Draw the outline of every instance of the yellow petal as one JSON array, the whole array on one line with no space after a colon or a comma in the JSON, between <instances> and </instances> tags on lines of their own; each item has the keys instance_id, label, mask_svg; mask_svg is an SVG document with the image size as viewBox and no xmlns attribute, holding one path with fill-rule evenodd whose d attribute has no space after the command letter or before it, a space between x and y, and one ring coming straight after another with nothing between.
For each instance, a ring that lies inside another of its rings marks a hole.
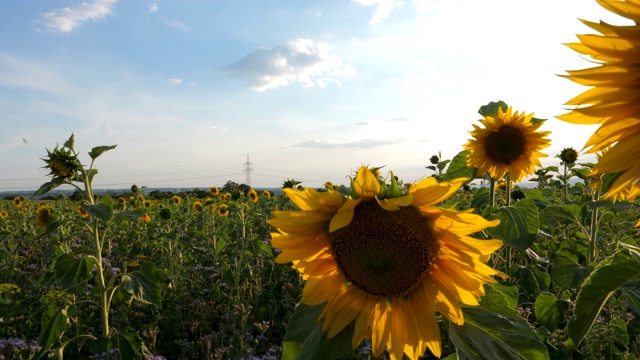
<instances>
[{"instance_id":1,"label":"yellow petal","mask_svg":"<svg viewBox=\"0 0 640 360\"><path fill-rule=\"evenodd\" d=\"M331 220L329 230L329 232L333 232L341 228L345 227L352 221L355 207L363 200L361 199L354 200L352 199L347 199L343 205L335 214Z\"/></svg>"},{"instance_id":2,"label":"yellow petal","mask_svg":"<svg viewBox=\"0 0 640 360\"><path fill-rule=\"evenodd\" d=\"M377 178L375 176L366 166L361 166L358 172L354 183L356 192L362 197L360 198L368 199L377 196L380 191L380 185Z\"/></svg>"}]
</instances>

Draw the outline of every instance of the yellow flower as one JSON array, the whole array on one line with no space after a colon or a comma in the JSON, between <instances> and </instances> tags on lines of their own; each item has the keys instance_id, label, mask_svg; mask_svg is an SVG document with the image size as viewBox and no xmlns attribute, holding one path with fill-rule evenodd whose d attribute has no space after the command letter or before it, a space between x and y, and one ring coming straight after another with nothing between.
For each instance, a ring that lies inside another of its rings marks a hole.
<instances>
[{"instance_id":1,"label":"yellow flower","mask_svg":"<svg viewBox=\"0 0 640 360\"><path fill-rule=\"evenodd\" d=\"M272 245L283 250L275 260L279 263L291 262L305 280L302 303L312 306L327 303L319 319L324 319L323 329L330 339L355 320L355 331L351 346L356 349L363 338L371 338L374 356L380 356L386 346L392 359L402 359L403 353L417 360L428 348L436 357L441 355L440 333L435 311L460 326L464 321L460 303L475 305L484 294L483 283L494 282L493 275L507 276L483 264L493 252L502 246L502 240L475 240L468 235L498 224L498 220L488 221L478 215L439 208L433 205L446 199L456 192L466 179L438 183L435 178L427 178L413 185L408 192L394 198L379 198L382 188L373 171L364 166L359 169L352 186L352 196L345 199L338 191L329 190L321 192L308 188L303 190L283 189L289 198L299 207L300 211L274 211L269 223L279 230L272 234Z\"/></svg>"},{"instance_id":2,"label":"yellow flower","mask_svg":"<svg viewBox=\"0 0 640 360\"><path fill-rule=\"evenodd\" d=\"M28 212L28 208L26 207L22 207L21 209L20 207L20 211L22 214L26 214Z\"/></svg>"},{"instance_id":3,"label":"yellow flower","mask_svg":"<svg viewBox=\"0 0 640 360\"><path fill-rule=\"evenodd\" d=\"M151 219L151 217L146 213L145 213L139 217L138 220L145 223L150 223Z\"/></svg>"},{"instance_id":4,"label":"yellow flower","mask_svg":"<svg viewBox=\"0 0 640 360\"><path fill-rule=\"evenodd\" d=\"M219 216L223 217L227 217L229 213L229 210L226 204L221 204L218 209L217 211Z\"/></svg>"},{"instance_id":5,"label":"yellow flower","mask_svg":"<svg viewBox=\"0 0 640 360\"><path fill-rule=\"evenodd\" d=\"M220 194L220 200L224 202L226 202L230 200L231 198L231 194L227 192Z\"/></svg>"},{"instance_id":6,"label":"yellow flower","mask_svg":"<svg viewBox=\"0 0 640 360\"><path fill-rule=\"evenodd\" d=\"M261 195L266 197L269 198L272 196L271 192L267 190L263 190L261 194Z\"/></svg>"},{"instance_id":7,"label":"yellow flower","mask_svg":"<svg viewBox=\"0 0 640 360\"><path fill-rule=\"evenodd\" d=\"M180 196L176 195L175 195L171 197L171 202L175 205L177 206L180 205L182 200Z\"/></svg>"},{"instance_id":8,"label":"yellow flower","mask_svg":"<svg viewBox=\"0 0 640 360\"><path fill-rule=\"evenodd\" d=\"M212 196L216 196L220 194L219 188L214 186L215 187L210 187L209 191Z\"/></svg>"},{"instance_id":9,"label":"yellow flower","mask_svg":"<svg viewBox=\"0 0 640 360\"><path fill-rule=\"evenodd\" d=\"M257 193L255 189L250 189L247 194L251 202L255 203L257 202L259 198Z\"/></svg>"},{"instance_id":10,"label":"yellow flower","mask_svg":"<svg viewBox=\"0 0 640 360\"><path fill-rule=\"evenodd\" d=\"M195 201L192 206L192 209L196 212L201 212L203 208L203 206L201 202L199 201Z\"/></svg>"},{"instance_id":11,"label":"yellow flower","mask_svg":"<svg viewBox=\"0 0 640 360\"><path fill-rule=\"evenodd\" d=\"M206 209L212 212L215 212L216 210L216 205L214 204L210 204L206 206Z\"/></svg>"},{"instance_id":12,"label":"yellow flower","mask_svg":"<svg viewBox=\"0 0 640 360\"><path fill-rule=\"evenodd\" d=\"M14 197L13 201L13 205L18 209L20 209L22 206L23 202L21 197L17 196L18 197Z\"/></svg>"},{"instance_id":13,"label":"yellow flower","mask_svg":"<svg viewBox=\"0 0 640 360\"><path fill-rule=\"evenodd\" d=\"M36 225L39 227L43 229L47 227L48 222L53 218L53 214L51 210L49 208L40 206L36 211Z\"/></svg>"},{"instance_id":14,"label":"yellow flower","mask_svg":"<svg viewBox=\"0 0 640 360\"><path fill-rule=\"evenodd\" d=\"M123 197L119 197L117 200L117 202L121 205L125 205L127 201Z\"/></svg>"},{"instance_id":15,"label":"yellow flower","mask_svg":"<svg viewBox=\"0 0 640 360\"><path fill-rule=\"evenodd\" d=\"M81 218L87 218L89 215L88 211L87 211L83 208L80 206L79 205L76 209L76 211Z\"/></svg>"},{"instance_id":16,"label":"yellow flower","mask_svg":"<svg viewBox=\"0 0 640 360\"><path fill-rule=\"evenodd\" d=\"M335 190L335 186L331 181L327 181L326 183L325 181L324 188L327 190Z\"/></svg>"},{"instance_id":17,"label":"yellow flower","mask_svg":"<svg viewBox=\"0 0 640 360\"><path fill-rule=\"evenodd\" d=\"M605 198L621 199L630 194L640 193L640 164L637 160L640 155L640 119L640 90L637 79L640 75L640 44L638 40L640 36L640 3L636 0L598 0L599 4L609 11L632 20L636 23L630 26L617 26L602 22L597 23L581 20L585 24L601 34L578 35L580 42L568 44L569 47L581 54L589 56L598 66L581 70L569 71L563 76L577 83L591 88L565 103L574 107L570 113L557 117L561 120L576 124L599 124L600 126L585 144L588 153L596 153L612 146L593 168L591 175L597 177L603 174L622 172L605 194Z\"/></svg>"},{"instance_id":18,"label":"yellow flower","mask_svg":"<svg viewBox=\"0 0 640 360\"><path fill-rule=\"evenodd\" d=\"M537 131L542 123L532 123L533 113L526 115L517 112L513 113L510 106L505 113L500 106L496 115L486 117L480 121L484 127L473 124L474 130L469 131L473 138L464 147L471 152L467 160L468 165L478 168L478 175L482 175L488 172L492 178L501 179L508 173L512 181L520 181L522 177L533 173L536 166L542 166L538 158L548 156L539 152L550 145L550 139L543 138L551 133L547 131Z\"/></svg>"},{"instance_id":19,"label":"yellow flower","mask_svg":"<svg viewBox=\"0 0 640 360\"><path fill-rule=\"evenodd\" d=\"M8 216L8 212L6 210L2 210L1 212L0 210L0 218L2 219L6 219Z\"/></svg>"}]
</instances>

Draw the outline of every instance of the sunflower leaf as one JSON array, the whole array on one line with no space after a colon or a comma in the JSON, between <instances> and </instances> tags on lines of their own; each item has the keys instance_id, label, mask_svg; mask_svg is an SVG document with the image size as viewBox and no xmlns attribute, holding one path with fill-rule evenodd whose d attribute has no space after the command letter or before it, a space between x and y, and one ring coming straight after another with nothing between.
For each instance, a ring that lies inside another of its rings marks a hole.
<instances>
[{"instance_id":1,"label":"sunflower leaf","mask_svg":"<svg viewBox=\"0 0 640 360\"><path fill-rule=\"evenodd\" d=\"M89 152L89 156L90 156L92 160L94 160L103 153L109 150L115 149L117 145L113 145L109 146L99 146L95 147Z\"/></svg>"},{"instance_id":2,"label":"sunflower leaf","mask_svg":"<svg viewBox=\"0 0 640 360\"><path fill-rule=\"evenodd\" d=\"M558 299L554 294L547 292L543 292L537 296L534 306L536 318L536 321L547 329L552 332L560 325L564 322L565 315L569 309L570 303L566 300Z\"/></svg>"},{"instance_id":3,"label":"sunflower leaf","mask_svg":"<svg viewBox=\"0 0 640 360\"><path fill-rule=\"evenodd\" d=\"M500 219L500 224L487 230L491 235L502 240L508 244L516 247L524 251L531 246L536 238L539 228L539 219L537 207L532 199L524 199L519 201L513 206L499 208L487 215L492 219Z\"/></svg>"},{"instance_id":4,"label":"sunflower leaf","mask_svg":"<svg viewBox=\"0 0 640 360\"><path fill-rule=\"evenodd\" d=\"M483 116L493 116L498 113L498 108L502 108L503 111L506 112L508 108L508 106L504 101L500 100L497 102L491 102L486 105L481 106L477 112Z\"/></svg>"},{"instance_id":5,"label":"sunflower leaf","mask_svg":"<svg viewBox=\"0 0 640 360\"><path fill-rule=\"evenodd\" d=\"M470 150L463 150L456 155L451 161L445 173L443 174L442 179L444 181L450 181L459 178L469 178L468 182L472 181L476 177L477 173L477 168L467 166L467 158L470 153Z\"/></svg>"},{"instance_id":6,"label":"sunflower leaf","mask_svg":"<svg viewBox=\"0 0 640 360\"><path fill-rule=\"evenodd\" d=\"M330 339L326 339L326 334L322 333L323 321L318 323L316 321L324 309L324 305L312 306L308 306L300 303L296 308L288 324L286 333L284 337L282 360L300 360L298 359L322 360L337 359L353 353L351 343L354 331L354 323L347 326L339 333Z\"/></svg>"},{"instance_id":7,"label":"sunflower leaf","mask_svg":"<svg viewBox=\"0 0 640 360\"><path fill-rule=\"evenodd\" d=\"M629 282L638 280L640 276L640 248L625 244L621 244L619 249L616 253L599 264L583 283L580 291L577 297L574 313L568 324L568 330L571 340L578 345L591 328L602 308L608 299L613 293L624 285Z\"/></svg>"},{"instance_id":8,"label":"sunflower leaf","mask_svg":"<svg viewBox=\"0 0 640 360\"><path fill-rule=\"evenodd\" d=\"M462 327L451 323L449 329L450 339L456 348L458 359L507 359L548 360L549 356L545 345L527 321L521 317L501 314L479 307L463 307L465 323Z\"/></svg>"}]
</instances>

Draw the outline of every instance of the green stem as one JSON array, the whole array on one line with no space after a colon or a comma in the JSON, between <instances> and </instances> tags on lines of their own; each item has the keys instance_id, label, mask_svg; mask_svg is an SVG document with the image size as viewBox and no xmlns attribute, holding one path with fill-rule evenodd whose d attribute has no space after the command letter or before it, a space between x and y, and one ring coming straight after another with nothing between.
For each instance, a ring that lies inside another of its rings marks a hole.
<instances>
[{"instance_id":1,"label":"green stem","mask_svg":"<svg viewBox=\"0 0 640 360\"><path fill-rule=\"evenodd\" d=\"M508 208L511 204L511 197L512 185L509 174L506 177L506 189L505 194L506 192L506 198L505 203Z\"/></svg>"},{"instance_id":2,"label":"green stem","mask_svg":"<svg viewBox=\"0 0 640 360\"><path fill-rule=\"evenodd\" d=\"M595 262L595 258L598 227L598 207L594 207L592 211L591 223L589 240L590 240L588 252L588 264ZM600 187L594 191L592 197L594 201L598 201L600 196Z\"/></svg>"},{"instance_id":3,"label":"green stem","mask_svg":"<svg viewBox=\"0 0 640 360\"><path fill-rule=\"evenodd\" d=\"M489 205L490 207L494 207L495 206L496 198L495 200L496 186L496 178L491 177L490 180L490 188L489 201Z\"/></svg>"}]
</instances>

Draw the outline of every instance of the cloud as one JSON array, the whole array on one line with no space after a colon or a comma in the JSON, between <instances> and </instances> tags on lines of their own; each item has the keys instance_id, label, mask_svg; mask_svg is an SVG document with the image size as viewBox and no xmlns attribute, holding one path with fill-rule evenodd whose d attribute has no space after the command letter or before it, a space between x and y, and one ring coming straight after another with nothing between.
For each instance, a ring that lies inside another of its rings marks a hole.
<instances>
[{"instance_id":1,"label":"cloud","mask_svg":"<svg viewBox=\"0 0 640 360\"><path fill-rule=\"evenodd\" d=\"M297 83L307 87L316 87L325 88L331 83L340 85L338 78L343 78L355 76L356 72L352 66L343 64L342 59L337 55L330 52L327 45L308 39L297 39L288 42L286 45L277 47L272 49L264 47L259 48L234 63L224 66L222 70L228 72L234 77L245 80L249 88L261 92L270 88L285 87Z\"/></svg>"},{"instance_id":2,"label":"cloud","mask_svg":"<svg viewBox=\"0 0 640 360\"><path fill-rule=\"evenodd\" d=\"M172 78L171 77L168 81L173 84L180 84L184 81L182 79Z\"/></svg>"},{"instance_id":3,"label":"cloud","mask_svg":"<svg viewBox=\"0 0 640 360\"><path fill-rule=\"evenodd\" d=\"M401 122L409 121L409 119L405 117L396 117L394 118L388 119L388 121L394 122L403 121Z\"/></svg>"},{"instance_id":4,"label":"cloud","mask_svg":"<svg viewBox=\"0 0 640 360\"><path fill-rule=\"evenodd\" d=\"M163 18L162 21L167 25L174 28L190 32L193 32L193 29L186 25L182 22L178 20L175 20Z\"/></svg>"},{"instance_id":5,"label":"cloud","mask_svg":"<svg viewBox=\"0 0 640 360\"><path fill-rule=\"evenodd\" d=\"M375 25L379 23L383 20L388 18L390 14L396 6L403 4L403 0L353 0L357 3L366 6L376 5L376 9L372 17L369 22L369 25Z\"/></svg>"},{"instance_id":6,"label":"cloud","mask_svg":"<svg viewBox=\"0 0 640 360\"><path fill-rule=\"evenodd\" d=\"M48 31L53 32L67 33L86 22L90 20L95 21L100 20L113 13L113 8L118 0L95 0L93 3L83 2L73 7L67 7L51 11L43 14L41 19L36 21L45 26Z\"/></svg>"},{"instance_id":7,"label":"cloud","mask_svg":"<svg viewBox=\"0 0 640 360\"><path fill-rule=\"evenodd\" d=\"M363 148L368 149L376 147L398 143L401 141L395 140L387 140L367 139L363 139L350 142L341 143L337 142L322 140L311 140L296 144L295 146L313 148L327 149L332 148L332 149L345 148Z\"/></svg>"},{"instance_id":8,"label":"cloud","mask_svg":"<svg viewBox=\"0 0 640 360\"><path fill-rule=\"evenodd\" d=\"M157 3L153 3L148 6L148 12L150 13L154 13L158 11L158 7Z\"/></svg>"}]
</instances>

